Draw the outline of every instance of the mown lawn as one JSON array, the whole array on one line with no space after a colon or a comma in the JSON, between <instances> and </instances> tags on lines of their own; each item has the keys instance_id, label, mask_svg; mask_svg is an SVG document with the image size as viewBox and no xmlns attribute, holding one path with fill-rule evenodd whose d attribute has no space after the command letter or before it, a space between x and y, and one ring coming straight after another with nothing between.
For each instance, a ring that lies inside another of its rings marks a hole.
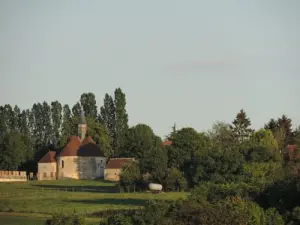
<instances>
[{"instance_id":1,"label":"mown lawn","mask_svg":"<svg viewBox=\"0 0 300 225\"><path fill-rule=\"evenodd\" d=\"M44 225L45 221L45 219L41 218L28 217L20 216L16 216L0 215L0 218L1 224L10 225L20 225L18 224L27 225Z\"/></svg>"},{"instance_id":2,"label":"mown lawn","mask_svg":"<svg viewBox=\"0 0 300 225\"><path fill-rule=\"evenodd\" d=\"M147 193L120 193L115 183L95 180L96 181L70 180L60 180L58 181L37 181L25 183L0 183L0 212L6 212L6 217L0 215L0 221L7 219L9 219L8 213L30 213L34 215L40 214L45 215L49 215L56 212L72 213L73 211L87 215L97 212L102 212L114 210L119 210L139 208L143 206L148 200L156 199L161 200L174 200L187 197L187 193L174 192L157 194ZM18 217L14 216L13 215L12 220L18 220ZM22 225L26 224L26 219L22 220ZM10 223L14 225L19 223ZM41 218L33 218L37 220ZM30 224L38 223L38 221Z\"/></svg>"},{"instance_id":3,"label":"mown lawn","mask_svg":"<svg viewBox=\"0 0 300 225\"><path fill-rule=\"evenodd\" d=\"M14 213L1 213L0 211L0 224L9 225L44 225L47 218L51 216L49 216L36 214ZM98 225L100 221L100 219L98 218L86 218L87 225Z\"/></svg>"}]
</instances>

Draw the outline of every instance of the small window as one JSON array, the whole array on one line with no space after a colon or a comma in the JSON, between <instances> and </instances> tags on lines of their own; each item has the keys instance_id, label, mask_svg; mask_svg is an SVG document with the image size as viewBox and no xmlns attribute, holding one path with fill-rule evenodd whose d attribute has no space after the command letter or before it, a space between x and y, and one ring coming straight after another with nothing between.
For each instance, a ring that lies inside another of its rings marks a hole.
<instances>
[{"instance_id":1,"label":"small window","mask_svg":"<svg viewBox=\"0 0 300 225\"><path fill-rule=\"evenodd\" d=\"M62 160L61 165L62 168L64 168L64 160Z\"/></svg>"},{"instance_id":2,"label":"small window","mask_svg":"<svg viewBox=\"0 0 300 225\"><path fill-rule=\"evenodd\" d=\"M47 177L47 173L45 171L44 173L44 177L46 178Z\"/></svg>"}]
</instances>

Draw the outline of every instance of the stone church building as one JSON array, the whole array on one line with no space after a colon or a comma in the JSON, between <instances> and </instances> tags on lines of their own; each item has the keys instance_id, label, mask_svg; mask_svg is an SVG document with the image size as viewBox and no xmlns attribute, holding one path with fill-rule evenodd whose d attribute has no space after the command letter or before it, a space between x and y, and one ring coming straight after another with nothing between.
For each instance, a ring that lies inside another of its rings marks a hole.
<instances>
[{"instance_id":1,"label":"stone church building","mask_svg":"<svg viewBox=\"0 0 300 225\"><path fill-rule=\"evenodd\" d=\"M54 151L50 151L44 155L38 163L38 179L41 180L69 179L90 179L103 178L106 164L106 158L103 151L101 151L100 146L96 144L90 136L87 136L87 121L82 110L78 124L78 135L69 137L67 143L59 153L57 153Z\"/></svg>"}]
</instances>

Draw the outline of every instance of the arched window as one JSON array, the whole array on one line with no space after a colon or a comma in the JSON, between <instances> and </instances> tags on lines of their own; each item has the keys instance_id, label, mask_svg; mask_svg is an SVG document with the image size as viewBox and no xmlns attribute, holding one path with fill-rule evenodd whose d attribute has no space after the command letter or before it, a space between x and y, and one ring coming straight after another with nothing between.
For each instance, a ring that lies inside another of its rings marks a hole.
<instances>
[{"instance_id":1,"label":"arched window","mask_svg":"<svg viewBox=\"0 0 300 225\"><path fill-rule=\"evenodd\" d=\"M62 160L61 163L61 167L64 168L64 160Z\"/></svg>"}]
</instances>

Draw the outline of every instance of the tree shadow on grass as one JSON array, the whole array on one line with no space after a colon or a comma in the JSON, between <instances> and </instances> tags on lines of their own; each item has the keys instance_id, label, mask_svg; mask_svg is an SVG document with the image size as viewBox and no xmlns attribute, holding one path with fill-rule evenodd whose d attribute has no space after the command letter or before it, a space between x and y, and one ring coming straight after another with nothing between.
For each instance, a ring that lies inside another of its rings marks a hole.
<instances>
[{"instance_id":1,"label":"tree shadow on grass","mask_svg":"<svg viewBox=\"0 0 300 225\"><path fill-rule=\"evenodd\" d=\"M123 205L140 206L144 206L148 200L146 199L124 198L126 199L116 198L103 198L101 199L82 200L67 200L67 202L72 203L92 204L107 205Z\"/></svg>"},{"instance_id":2,"label":"tree shadow on grass","mask_svg":"<svg viewBox=\"0 0 300 225\"><path fill-rule=\"evenodd\" d=\"M99 193L119 193L119 191L118 187L114 186L78 186L60 185L48 185L36 184L35 187L43 188L56 191L71 192L80 192Z\"/></svg>"}]
</instances>

